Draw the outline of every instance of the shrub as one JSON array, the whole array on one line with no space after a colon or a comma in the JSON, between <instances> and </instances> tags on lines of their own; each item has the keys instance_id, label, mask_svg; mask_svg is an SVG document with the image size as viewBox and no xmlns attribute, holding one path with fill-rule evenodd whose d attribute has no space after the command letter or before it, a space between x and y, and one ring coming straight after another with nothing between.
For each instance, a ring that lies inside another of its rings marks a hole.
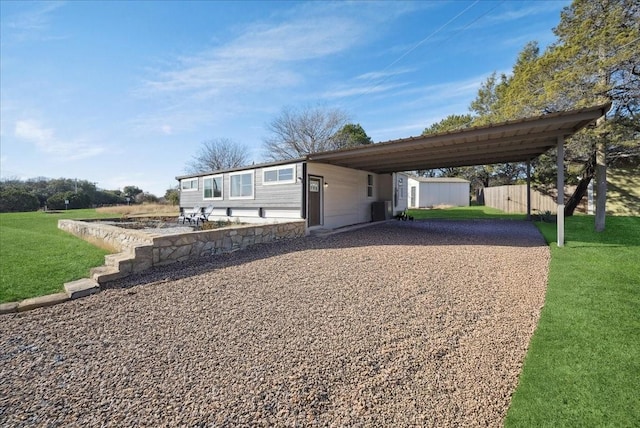
<instances>
[{"instance_id":1,"label":"shrub","mask_svg":"<svg viewBox=\"0 0 640 428\"><path fill-rule=\"evenodd\" d=\"M68 208L73 209L89 208L91 205L91 199L86 193L82 192L74 193L76 192L65 192L61 193L58 193L52 196L47 200L47 204L50 209L66 209L65 199L69 201Z\"/></svg>"},{"instance_id":2,"label":"shrub","mask_svg":"<svg viewBox=\"0 0 640 428\"><path fill-rule=\"evenodd\" d=\"M40 202L36 196L30 193L16 189L11 188L0 191L0 212L18 212L37 211L40 206Z\"/></svg>"}]
</instances>

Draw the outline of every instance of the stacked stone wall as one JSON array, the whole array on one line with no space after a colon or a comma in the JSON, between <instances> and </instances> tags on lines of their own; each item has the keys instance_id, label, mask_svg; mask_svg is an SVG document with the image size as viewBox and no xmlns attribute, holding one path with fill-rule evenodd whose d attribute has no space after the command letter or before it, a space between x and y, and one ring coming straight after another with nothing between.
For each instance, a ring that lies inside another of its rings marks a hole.
<instances>
[{"instance_id":1,"label":"stacked stone wall","mask_svg":"<svg viewBox=\"0 0 640 428\"><path fill-rule=\"evenodd\" d=\"M291 239L305 236L306 231L304 221L284 223L234 226L227 228L199 231L168 235L153 234L99 223L70 220L59 220L58 227L81 238L94 243L98 240L122 253L106 256L107 265L117 269L117 275L110 271L102 282L99 277L95 279L101 283L126 276L133 272L140 272L155 266L161 266L196 257L201 257L237 251L258 244L268 243L284 239Z\"/></svg>"},{"instance_id":2,"label":"stacked stone wall","mask_svg":"<svg viewBox=\"0 0 640 428\"><path fill-rule=\"evenodd\" d=\"M102 242L104 246L112 248L118 251L127 251L139 245L152 244L154 236L137 230L131 230L105 224L64 219L58 221L58 228L81 238L92 243L98 243Z\"/></svg>"}]
</instances>

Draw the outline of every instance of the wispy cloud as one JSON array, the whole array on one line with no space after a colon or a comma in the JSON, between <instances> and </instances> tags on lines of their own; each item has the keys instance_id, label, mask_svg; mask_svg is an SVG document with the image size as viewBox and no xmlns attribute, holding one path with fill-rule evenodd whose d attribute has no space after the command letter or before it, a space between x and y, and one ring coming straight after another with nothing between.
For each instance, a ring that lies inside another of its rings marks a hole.
<instances>
[{"instance_id":1,"label":"wispy cloud","mask_svg":"<svg viewBox=\"0 0 640 428\"><path fill-rule=\"evenodd\" d=\"M51 22L53 13L66 3L63 1L49 1L45 2L33 2L35 3L24 2L25 5L33 6L24 12L8 18L6 26L8 35L14 40L20 41L50 39L61 39L61 36L53 36L47 33L51 30Z\"/></svg>"},{"instance_id":2,"label":"wispy cloud","mask_svg":"<svg viewBox=\"0 0 640 428\"><path fill-rule=\"evenodd\" d=\"M525 18L530 18L539 14L552 12L555 13L570 2L541 1L533 2L529 7L519 8L508 8L498 13L492 13L483 18L482 22L487 25L508 21L508 22ZM506 4L509 5L508 1Z\"/></svg>"},{"instance_id":3,"label":"wispy cloud","mask_svg":"<svg viewBox=\"0 0 640 428\"><path fill-rule=\"evenodd\" d=\"M363 41L372 30L371 23L344 12L343 8L332 4L308 5L287 12L286 16L271 17L269 22L253 22L237 29L237 34L226 43L174 59L171 65L152 71L135 94L156 103L159 99L164 101L164 108L150 112L135 119L135 127L166 134L169 125L173 131L192 128L203 123L210 124L235 112L260 109L260 100L266 100L263 94L293 90L318 78L328 57L342 54Z\"/></svg>"},{"instance_id":4,"label":"wispy cloud","mask_svg":"<svg viewBox=\"0 0 640 428\"><path fill-rule=\"evenodd\" d=\"M305 80L303 74L294 65L299 62L321 58L344 51L356 43L363 30L361 25L355 20L344 17L333 16L314 19L302 18L294 21L272 25L263 24L249 29L226 45L217 47L204 52L179 58L173 70L160 72L146 82L143 91L148 94L159 92L189 92L199 96L214 96L230 88L255 92L277 87L293 86Z\"/></svg>"},{"instance_id":5,"label":"wispy cloud","mask_svg":"<svg viewBox=\"0 0 640 428\"><path fill-rule=\"evenodd\" d=\"M100 146L81 139L65 141L58 138L53 129L44 127L36 120L28 119L16 121L14 134L16 137L33 144L41 151L47 154L53 155L56 159L63 160L78 160L96 156L104 152L104 148Z\"/></svg>"},{"instance_id":6,"label":"wispy cloud","mask_svg":"<svg viewBox=\"0 0 640 428\"><path fill-rule=\"evenodd\" d=\"M343 98L348 97L382 93L406 86L409 83L397 83L395 84L388 84L370 85L355 87L345 87L341 89L337 89L328 91L323 94L323 98Z\"/></svg>"},{"instance_id":7,"label":"wispy cloud","mask_svg":"<svg viewBox=\"0 0 640 428\"><path fill-rule=\"evenodd\" d=\"M389 70L368 72L360 75L355 78L358 80L363 80L374 81L380 79L384 79L392 77L403 74L410 73L416 70L413 68L402 68L404 69Z\"/></svg>"}]
</instances>

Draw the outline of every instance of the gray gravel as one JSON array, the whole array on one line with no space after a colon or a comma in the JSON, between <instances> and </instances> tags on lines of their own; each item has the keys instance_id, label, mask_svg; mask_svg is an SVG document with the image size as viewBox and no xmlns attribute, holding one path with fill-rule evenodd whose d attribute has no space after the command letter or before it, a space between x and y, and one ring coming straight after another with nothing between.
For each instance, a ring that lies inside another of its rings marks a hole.
<instances>
[{"instance_id":1,"label":"gray gravel","mask_svg":"<svg viewBox=\"0 0 640 428\"><path fill-rule=\"evenodd\" d=\"M419 221L389 223L335 235L258 246L243 252L178 264L128 279L97 295L56 306L0 318L0 426L501 426L544 299L550 253L533 224L511 221Z\"/></svg>"}]
</instances>

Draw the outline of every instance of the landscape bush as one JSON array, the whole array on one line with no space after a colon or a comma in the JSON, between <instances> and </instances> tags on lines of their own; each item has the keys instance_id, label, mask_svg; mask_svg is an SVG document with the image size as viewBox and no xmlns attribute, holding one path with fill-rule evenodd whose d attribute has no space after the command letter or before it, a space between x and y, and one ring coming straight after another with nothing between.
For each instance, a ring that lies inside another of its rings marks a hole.
<instances>
[{"instance_id":1,"label":"landscape bush","mask_svg":"<svg viewBox=\"0 0 640 428\"><path fill-rule=\"evenodd\" d=\"M55 194L47 199L47 208L57 210L69 208L70 209L79 209L91 207L91 198L86 193L82 192L75 193L75 192L70 191ZM69 201L68 208L65 203L65 200Z\"/></svg>"},{"instance_id":2,"label":"landscape bush","mask_svg":"<svg viewBox=\"0 0 640 428\"><path fill-rule=\"evenodd\" d=\"M17 189L10 188L0 191L0 212L20 212L37 211L40 205L38 198L33 194Z\"/></svg>"}]
</instances>

